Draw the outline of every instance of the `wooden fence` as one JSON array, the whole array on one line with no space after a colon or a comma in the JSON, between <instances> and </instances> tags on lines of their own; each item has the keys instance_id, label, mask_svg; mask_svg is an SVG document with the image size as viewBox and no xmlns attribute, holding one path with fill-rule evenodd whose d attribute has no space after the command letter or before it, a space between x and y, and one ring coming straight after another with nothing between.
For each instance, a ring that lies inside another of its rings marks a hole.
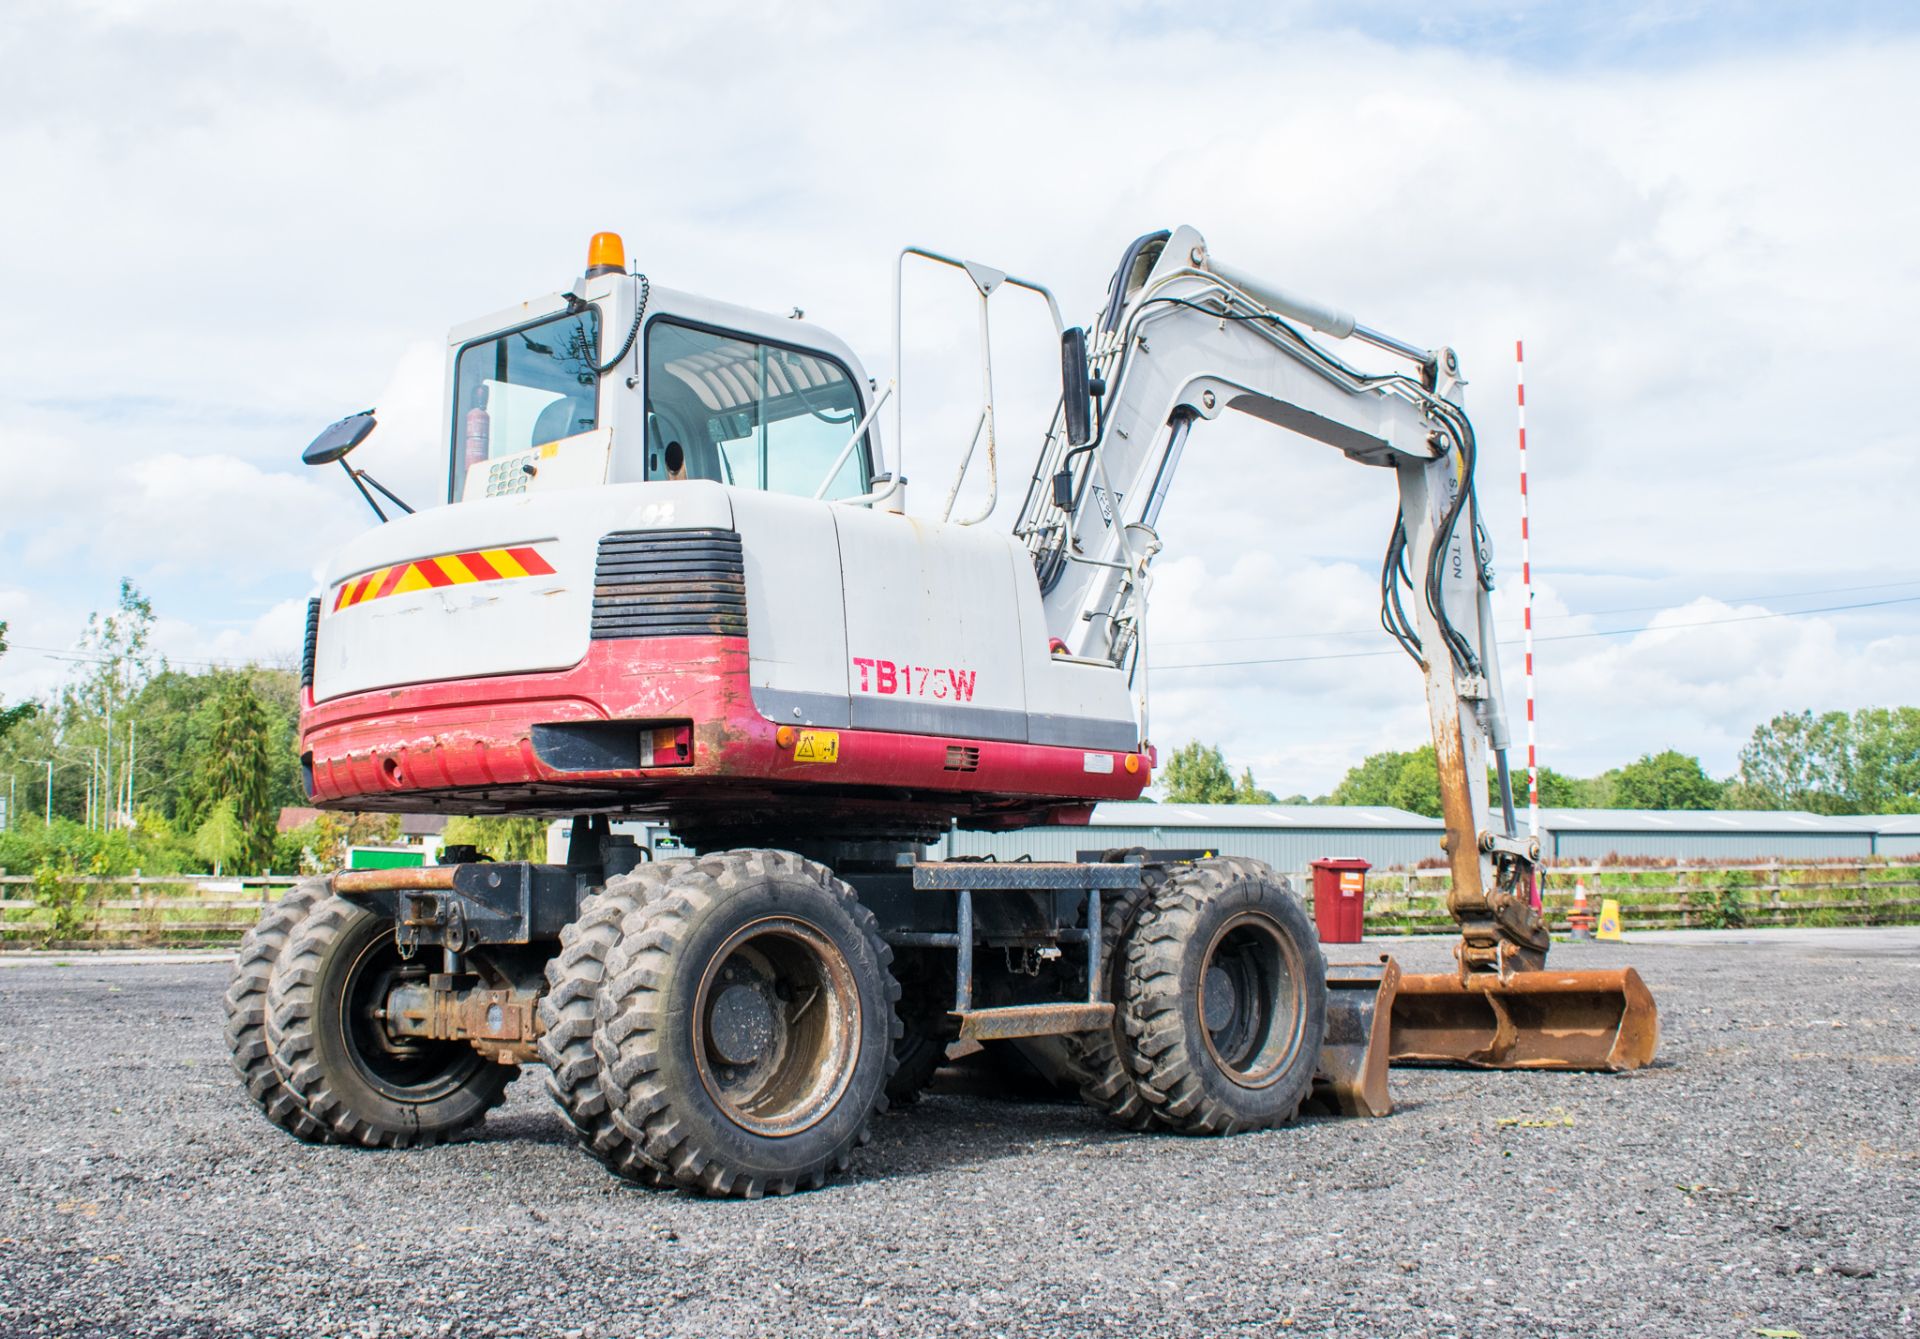
<instances>
[{"instance_id":1,"label":"wooden fence","mask_svg":"<svg viewBox=\"0 0 1920 1339\"><path fill-rule=\"evenodd\" d=\"M1920 864L1867 861L1845 863L1643 867L1604 865L1553 868L1544 872L1543 907L1554 930L1565 933L1577 883L1585 883L1591 914L1598 915L1603 898L1619 900L1627 928L1718 928L1752 926L1920 924ZM31 875L0 875L0 948L223 947L232 945L295 880L291 875L218 879L201 876L141 877L70 877L48 880ZM1372 934L1445 933L1453 927L1445 908L1449 876L1445 869L1375 871L1368 875L1366 928ZM1307 892L1311 879L1295 875L1295 886Z\"/></svg>"},{"instance_id":2,"label":"wooden fence","mask_svg":"<svg viewBox=\"0 0 1920 1339\"><path fill-rule=\"evenodd\" d=\"M297 880L292 876L216 878L205 876L144 877L138 874L121 877L67 877L44 881L32 875L0 875L0 950L25 948L228 947L259 919L261 912Z\"/></svg>"},{"instance_id":3,"label":"wooden fence","mask_svg":"<svg viewBox=\"0 0 1920 1339\"><path fill-rule=\"evenodd\" d=\"M1543 870L1542 909L1555 932L1566 932L1579 884L1585 884L1589 913L1597 917L1604 899L1618 900L1627 928L1716 928L1920 924L1920 865L1867 860L1810 864L1771 862L1706 866L1683 865L1647 867L1611 865L1564 866ZM1375 934L1445 932L1453 924L1444 907L1451 877L1445 869L1369 873L1366 913L1367 930Z\"/></svg>"}]
</instances>

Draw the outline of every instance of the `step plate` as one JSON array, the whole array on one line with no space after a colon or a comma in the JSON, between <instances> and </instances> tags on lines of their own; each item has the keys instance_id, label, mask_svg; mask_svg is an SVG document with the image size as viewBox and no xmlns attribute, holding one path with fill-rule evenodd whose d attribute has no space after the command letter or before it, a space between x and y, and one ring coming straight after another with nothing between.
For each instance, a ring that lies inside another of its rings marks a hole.
<instances>
[{"instance_id":1,"label":"step plate","mask_svg":"<svg viewBox=\"0 0 1920 1339\"><path fill-rule=\"evenodd\" d=\"M920 891L986 891L1009 890L1036 891L1076 891L1124 889L1142 887L1142 865L1129 863L948 861L916 863L913 868L913 887Z\"/></svg>"},{"instance_id":2,"label":"step plate","mask_svg":"<svg viewBox=\"0 0 1920 1339\"><path fill-rule=\"evenodd\" d=\"M960 1022L959 1038L964 1041L983 1041L1068 1034L1104 1028L1110 1025L1114 1006L1110 1003L1057 1003L1053 1004L1003 1007L965 1011L956 1015Z\"/></svg>"}]
</instances>

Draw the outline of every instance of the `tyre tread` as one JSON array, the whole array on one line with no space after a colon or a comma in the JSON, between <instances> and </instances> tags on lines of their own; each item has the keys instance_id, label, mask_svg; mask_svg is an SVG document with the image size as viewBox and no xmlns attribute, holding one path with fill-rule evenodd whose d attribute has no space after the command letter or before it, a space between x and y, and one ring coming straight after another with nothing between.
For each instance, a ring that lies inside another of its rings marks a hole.
<instances>
[{"instance_id":1,"label":"tyre tread","mask_svg":"<svg viewBox=\"0 0 1920 1339\"><path fill-rule=\"evenodd\" d=\"M1152 893L1142 910L1127 949L1121 1017L1136 1093L1160 1123L1183 1134L1226 1135L1288 1123L1295 1118L1310 1088L1311 1071L1291 1109L1276 1119L1247 1119L1208 1094L1197 1066L1212 1062L1192 1054L1186 1040L1185 1002L1181 988L1182 960L1186 946L1196 932L1204 906L1246 880L1273 880L1293 896L1288 884L1262 862L1245 857L1217 857L1195 862L1176 872ZM1315 940L1304 964L1307 971L1324 970Z\"/></svg>"},{"instance_id":2,"label":"tyre tread","mask_svg":"<svg viewBox=\"0 0 1920 1339\"><path fill-rule=\"evenodd\" d=\"M887 1108L886 1083L897 1065L893 1044L901 1035L896 1006L900 991L891 970L892 954L871 911L859 902L852 889L823 866L789 852L751 849L718 853L683 862L656 898L630 912L621 928L621 940L609 958L594 1037L612 1123L679 1187L705 1195L750 1198L814 1188L849 1166L852 1149L869 1141L872 1117ZM773 877L806 879L839 901L875 954L887 1000L888 1040L881 1083L854 1136L828 1156L785 1175L759 1176L732 1168L674 1111L674 1097L660 1071L658 1031L665 1021L663 994L674 954L700 919L731 894Z\"/></svg>"},{"instance_id":3,"label":"tyre tread","mask_svg":"<svg viewBox=\"0 0 1920 1339\"><path fill-rule=\"evenodd\" d=\"M334 1141L372 1148L426 1148L442 1143L480 1125L487 1112L505 1101L505 1087L518 1070L502 1065L495 1074L483 1070L491 1088L476 1111L456 1125L432 1128L414 1122L408 1129L382 1124L353 1109L334 1086L317 1052L317 1033L321 1023L318 1006L324 950L346 933L355 917L367 914L337 895L320 902L303 921L287 946L286 955L269 995L268 1034L272 1059L285 1085L330 1132Z\"/></svg>"},{"instance_id":4,"label":"tyre tread","mask_svg":"<svg viewBox=\"0 0 1920 1339\"><path fill-rule=\"evenodd\" d=\"M650 862L609 880L604 889L585 900L575 920L562 930L559 953L548 962L545 975L550 987L538 1006L543 1031L537 1045L540 1057L547 1067L547 1088L584 1150L614 1174L657 1188L673 1185L664 1168L649 1159L641 1145L627 1137L611 1119L594 1042L598 998L606 976L609 957L620 941L621 925L629 915L658 895L671 873Z\"/></svg>"},{"instance_id":5,"label":"tyre tread","mask_svg":"<svg viewBox=\"0 0 1920 1339\"><path fill-rule=\"evenodd\" d=\"M299 880L275 903L265 908L257 924L246 932L237 950L224 999L226 1015L224 1032L233 1064L251 1098L270 1122L307 1143L337 1142L330 1128L313 1116L302 1100L286 1085L274 1063L269 1036L269 991L290 939L316 904L330 894L325 876Z\"/></svg>"}]
</instances>

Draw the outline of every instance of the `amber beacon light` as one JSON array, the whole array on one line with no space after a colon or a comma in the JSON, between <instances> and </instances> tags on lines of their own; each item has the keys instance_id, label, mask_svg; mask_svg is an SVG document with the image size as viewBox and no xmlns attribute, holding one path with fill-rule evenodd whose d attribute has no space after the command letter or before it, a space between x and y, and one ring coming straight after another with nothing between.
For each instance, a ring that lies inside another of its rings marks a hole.
<instances>
[{"instance_id":1,"label":"amber beacon light","mask_svg":"<svg viewBox=\"0 0 1920 1339\"><path fill-rule=\"evenodd\" d=\"M589 243L587 275L591 277L605 274L623 272L626 264L623 241L619 234L612 232L600 232L593 235Z\"/></svg>"}]
</instances>

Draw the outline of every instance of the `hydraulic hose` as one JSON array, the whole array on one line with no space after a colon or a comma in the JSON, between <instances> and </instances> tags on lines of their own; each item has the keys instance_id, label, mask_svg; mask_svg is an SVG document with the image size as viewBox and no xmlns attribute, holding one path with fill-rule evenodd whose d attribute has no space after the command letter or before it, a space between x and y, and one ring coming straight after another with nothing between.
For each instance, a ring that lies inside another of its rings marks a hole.
<instances>
[{"instance_id":1,"label":"hydraulic hose","mask_svg":"<svg viewBox=\"0 0 1920 1339\"><path fill-rule=\"evenodd\" d=\"M596 366L592 369L596 377L605 375L620 365L632 350L638 335L650 297L650 282L643 272L635 276L639 290L632 323L619 352L605 364Z\"/></svg>"}]
</instances>

